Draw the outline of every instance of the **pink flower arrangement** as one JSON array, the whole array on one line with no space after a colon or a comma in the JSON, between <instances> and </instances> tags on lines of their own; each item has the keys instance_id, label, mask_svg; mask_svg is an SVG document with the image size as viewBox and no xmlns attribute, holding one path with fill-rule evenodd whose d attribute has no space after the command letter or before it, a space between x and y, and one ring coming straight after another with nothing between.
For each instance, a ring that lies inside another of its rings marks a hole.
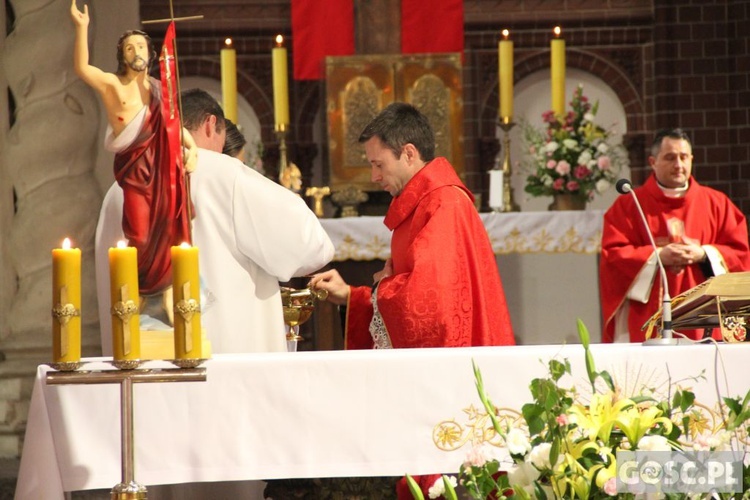
<instances>
[{"instance_id":1,"label":"pink flower arrangement","mask_svg":"<svg viewBox=\"0 0 750 500\"><path fill-rule=\"evenodd\" d=\"M551 196L557 194L569 194L578 195L590 201L596 193L603 193L614 183L622 166L627 165L627 154L621 145L613 143L613 132L604 129L593 123L598 109L598 103L591 105L587 97L583 95L583 89L580 85L574 93L571 103L571 109L565 116L557 117L552 110L542 114L546 129L542 130L536 129L527 123L523 124L523 132L528 152L525 159L525 165L529 172L525 191L534 196Z\"/></svg>"}]
</instances>

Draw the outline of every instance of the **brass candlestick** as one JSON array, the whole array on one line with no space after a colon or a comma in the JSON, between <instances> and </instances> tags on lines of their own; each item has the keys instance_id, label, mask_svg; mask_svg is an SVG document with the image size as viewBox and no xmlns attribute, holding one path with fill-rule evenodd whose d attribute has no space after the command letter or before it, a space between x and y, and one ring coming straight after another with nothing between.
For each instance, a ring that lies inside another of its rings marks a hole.
<instances>
[{"instance_id":1,"label":"brass candlestick","mask_svg":"<svg viewBox=\"0 0 750 500\"><path fill-rule=\"evenodd\" d=\"M510 155L510 131L515 125L511 117L503 117L498 120L498 124L504 133L502 146L503 150L502 170L503 172L503 201L502 212L515 212L520 211L519 205L515 203L513 195L513 189L511 185L511 179L512 169Z\"/></svg>"},{"instance_id":2,"label":"brass candlestick","mask_svg":"<svg viewBox=\"0 0 750 500\"><path fill-rule=\"evenodd\" d=\"M301 173L298 167L293 162L288 162L287 155L287 150L285 141L286 131L285 127L282 127L276 131L279 139L279 150L280 154L279 165L279 181L282 186L298 194L299 194L302 188Z\"/></svg>"}]
</instances>

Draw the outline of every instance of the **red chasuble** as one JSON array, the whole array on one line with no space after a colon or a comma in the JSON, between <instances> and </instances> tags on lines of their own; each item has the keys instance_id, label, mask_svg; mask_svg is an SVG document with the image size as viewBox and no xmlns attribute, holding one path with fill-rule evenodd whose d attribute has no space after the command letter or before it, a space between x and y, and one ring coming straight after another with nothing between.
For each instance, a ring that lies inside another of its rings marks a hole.
<instances>
[{"instance_id":1,"label":"red chasuble","mask_svg":"<svg viewBox=\"0 0 750 500\"><path fill-rule=\"evenodd\" d=\"M123 232L129 244L137 249L138 257L139 286L141 294L157 293L171 285L171 264L170 247L190 240L189 226L190 222L185 205L187 198L183 175L170 152L168 137L161 106L161 86L158 80L150 78L151 97L142 128L132 145L115 155L114 164L115 179L122 188L124 193L123 216Z\"/></svg>"},{"instance_id":2,"label":"red chasuble","mask_svg":"<svg viewBox=\"0 0 750 500\"><path fill-rule=\"evenodd\" d=\"M725 267L729 272L750 271L750 257L746 219L736 206L721 192L699 185L693 177L684 198L671 198L664 195L652 174L644 185L635 190L657 245L663 246L671 242L682 241L714 247L721 255ZM615 316L618 309L629 300L628 324L631 343L644 341L643 326L661 305L661 280L658 270L653 279L648 302L644 303L625 298L634 281L653 251L632 197L620 196L604 216L600 270L600 293L604 322L603 342L612 342L614 338ZM707 277L698 263L679 270L667 268L669 294L673 297L705 281ZM701 338L703 330L677 330L693 338Z\"/></svg>"},{"instance_id":3,"label":"red chasuble","mask_svg":"<svg viewBox=\"0 0 750 500\"><path fill-rule=\"evenodd\" d=\"M391 246L394 274L382 280L377 288L377 303L394 348L423 347L455 347L493 345L511 345L515 343L502 284L486 230L473 204L473 196L458 178L454 170L445 158L437 158L430 162L410 180L399 195L393 199L384 222L393 232ZM374 347L369 327L373 312L370 287L352 287L347 312L346 345L348 349L368 349Z\"/></svg>"}]
</instances>

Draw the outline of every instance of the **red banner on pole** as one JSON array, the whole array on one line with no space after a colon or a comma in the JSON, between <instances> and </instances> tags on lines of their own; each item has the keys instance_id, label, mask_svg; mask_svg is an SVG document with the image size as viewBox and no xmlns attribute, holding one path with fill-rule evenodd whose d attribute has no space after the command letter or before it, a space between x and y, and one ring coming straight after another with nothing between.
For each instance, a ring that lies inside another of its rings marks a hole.
<instances>
[{"instance_id":1,"label":"red banner on pole","mask_svg":"<svg viewBox=\"0 0 750 500\"><path fill-rule=\"evenodd\" d=\"M464 33L463 0L401 0L401 41L402 53L421 53L464 52Z\"/></svg>"},{"instance_id":2,"label":"red banner on pole","mask_svg":"<svg viewBox=\"0 0 750 500\"><path fill-rule=\"evenodd\" d=\"M320 79L324 76L322 67L325 56L352 55L354 52L354 13L353 0L291 0L292 24L294 80L315 80Z\"/></svg>"},{"instance_id":3,"label":"red banner on pole","mask_svg":"<svg viewBox=\"0 0 750 500\"><path fill-rule=\"evenodd\" d=\"M186 185L186 175L183 163L182 146L182 128L180 116L179 101L178 69L175 54L175 24L173 20L168 26L159 58L161 78L161 112L168 139L169 172L168 177L170 189L170 214L174 214L175 219L174 223L178 226L176 232L184 238L190 239L188 202L190 203Z\"/></svg>"}]
</instances>

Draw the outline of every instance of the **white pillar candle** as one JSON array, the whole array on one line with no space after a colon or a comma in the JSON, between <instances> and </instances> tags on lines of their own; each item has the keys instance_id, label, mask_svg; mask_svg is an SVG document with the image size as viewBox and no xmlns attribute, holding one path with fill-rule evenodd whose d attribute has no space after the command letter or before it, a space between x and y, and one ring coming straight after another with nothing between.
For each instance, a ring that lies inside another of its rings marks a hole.
<instances>
[{"instance_id":1,"label":"white pillar candle","mask_svg":"<svg viewBox=\"0 0 750 500\"><path fill-rule=\"evenodd\" d=\"M503 171L499 169L494 169L489 171L490 178L489 197L489 204L490 208L500 210L503 206Z\"/></svg>"}]
</instances>

